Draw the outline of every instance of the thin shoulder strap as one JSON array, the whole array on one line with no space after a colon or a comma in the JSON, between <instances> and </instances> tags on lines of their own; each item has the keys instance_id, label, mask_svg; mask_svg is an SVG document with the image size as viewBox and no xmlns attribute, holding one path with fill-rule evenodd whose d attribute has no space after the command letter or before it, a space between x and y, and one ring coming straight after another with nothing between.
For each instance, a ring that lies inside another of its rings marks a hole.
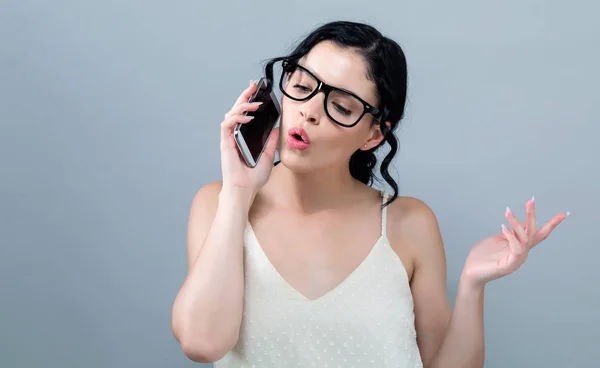
<instances>
[{"instance_id":1,"label":"thin shoulder strap","mask_svg":"<svg viewBox=\"0 0 600 368\"><path fill-rule=\"evenodd\" d=\"M387 206L386 206L382 208L381 219L381 223L382 227L381 231L381 235L385 237L386 236L387 222ZM386 193L382 191L381 193L382 197L382 205L385 203L388 197Z\"/></svg>"}]
</instances>

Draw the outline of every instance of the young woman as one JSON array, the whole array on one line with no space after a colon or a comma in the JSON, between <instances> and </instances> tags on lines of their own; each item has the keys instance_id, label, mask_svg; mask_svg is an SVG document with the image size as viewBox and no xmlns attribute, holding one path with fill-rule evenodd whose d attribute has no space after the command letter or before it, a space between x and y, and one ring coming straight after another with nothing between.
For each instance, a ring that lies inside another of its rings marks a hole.
<instances>
[{"instance_id":1,"label":"young woman","mask_svg":"<svg viewBox=\"0 0 600 368\"><path fill-rule=\"evenodd\" d=\"M199 190L191 206L188 235L189 272L174 302L172 330L188 358L200 362L216 362L216 367L483 367L484 357L483 300L485 283L515 271L524 263L531 248L546 238L567 214L560 213L538 229L533 198L526 202L527 219L521 224L508 208L505 217L511 226L475 245L465 262L452 314L446 297L446 270L444 249L436 218L430 208L417 198L401 196L387 169L398 147L393 131L403 116L407 89L406 60L399 45L368 25L349 22L334 22L321 26L308 35L290 55L272 60L282 64L282 76L271 76L273 62L266 68L274 87L283 92L281 127L273 132L257 168L248 168L240 157L231 133L236 123L249 123L243 112L258 109L256 104L246 102L256 89L254 82L241 94L221 124L222 181L210 183ZM371 188L377 161L374 152L386 143L392 148L380 166L380 173L395 193L387 194ZM280 164L273 166L275 150L279 150Z\"/></svg>"}]
</instances>

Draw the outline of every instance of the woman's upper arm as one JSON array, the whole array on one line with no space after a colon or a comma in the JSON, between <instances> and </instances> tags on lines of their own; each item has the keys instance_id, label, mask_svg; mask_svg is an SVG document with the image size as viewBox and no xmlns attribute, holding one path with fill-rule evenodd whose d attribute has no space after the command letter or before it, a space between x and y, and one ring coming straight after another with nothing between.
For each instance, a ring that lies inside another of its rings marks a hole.
<instances>
[{"instance_id":1,"label":"woman's upper arm","mask_svg":"<svg viewBox=\"0 0 600 368\"><path fill-rule=\"evenodd\" d=\"M411 289L414 301L415 315L415 326L417 334L417 341L424 365L427 366L437 352L443 340L450 316L450 309L446 289L446 261L443 242L436 217L432 210L424 203L417 199L412 199L409 208L402 220L401 236L410 248L414 257L414 269L411 280Z\"/></svg>"},{"instance_id":2,"label":"woman's upper arm","mask_svg":"<svg viewBox=\"0 0 600 368\"><path fill-rule=\"evenodd\" d=\"M222 186L221 181L216 181L207 184L197 191L192 201L188 219L187 240L187 249L188 271L192 268L198 254L212 224L218 203L218 196Z\"/></svg>"}]
</instances>

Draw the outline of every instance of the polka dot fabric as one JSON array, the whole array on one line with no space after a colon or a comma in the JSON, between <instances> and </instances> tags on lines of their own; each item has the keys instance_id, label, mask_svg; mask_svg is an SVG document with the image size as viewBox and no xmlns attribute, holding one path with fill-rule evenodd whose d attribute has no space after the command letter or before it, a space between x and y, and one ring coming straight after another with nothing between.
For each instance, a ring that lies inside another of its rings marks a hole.
<instances>
[{"instance_id":1,"label":"polka dot fabric","mask_svg":"<svg viewBox=\"0 0 600 368\"><path fill-rule=\"evenodd\" d=\"M359 368L366 367L423 368L416 340L413 301L406 272L401 261L388 243L385 231L386 208L383 208L382 236L367 257L353 273L332 291L315 300L309 300L290 286L274 268L262 250L249 223L246 227L245 240L245 302L240 337L235 347L216 363L215 368L252 367L260 368L327 367Z\"/></svg>"}]
</instances>

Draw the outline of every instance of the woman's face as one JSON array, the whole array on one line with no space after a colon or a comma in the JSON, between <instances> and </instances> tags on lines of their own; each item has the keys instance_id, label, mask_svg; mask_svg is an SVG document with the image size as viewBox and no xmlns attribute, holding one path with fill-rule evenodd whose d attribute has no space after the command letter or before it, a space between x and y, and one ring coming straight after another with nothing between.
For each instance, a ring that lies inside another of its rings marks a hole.
<instances>
[{"instance_id":1,"label":"woman's face","mask_svg":"<svg viewBox=\"0 0 600 368\"><path fill-rule=\"evenodd\" d=\"M326 113L324 105L325 94L320 92L306 101L296 101L283 95L282 102L281 137L279 147L279 155L282 164L296 172L309 172L317 169L347 167L351 155L358 149L367 150L376 146L383 139L378 124L372 124L373 116L366 113L354 127L346 127L336 124ZM378 107L378 103L375 84L368 79L366 65L362 57L353 50L340 47L329 41L325 41L318 44L297 63L326 84L351 92L373 106ZM363 105L357 100L348 99L342 94L332 93L328 99L327 112L338 121L347 122L363 112ZM316 80L299 68L287 77L284 88L297 96L308 95L316 86Z\"/></svg>"}]
</instances>

